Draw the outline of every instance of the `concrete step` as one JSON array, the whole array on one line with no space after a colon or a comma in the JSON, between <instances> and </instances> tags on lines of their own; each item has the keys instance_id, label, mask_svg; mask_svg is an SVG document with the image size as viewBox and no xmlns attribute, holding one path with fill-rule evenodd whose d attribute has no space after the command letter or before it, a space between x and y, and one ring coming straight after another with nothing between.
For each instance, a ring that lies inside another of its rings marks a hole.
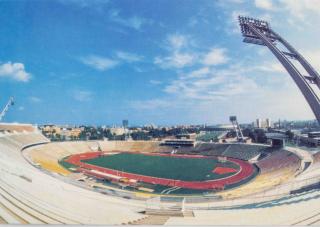
<instances>
[{"instance_id":1,"label":"concrete step","mask_svg":"<svg viewBox=\"0 0 320 227\"><path fill-rule=\"evenodd\" d=\"M319 224L320 220L320 213L316 213L314 214L313 214L307 217L302 218L298 220L297 220L293 223L290 225L297 225L301 226L301 225L305 226L310 225L315 225Z\"/></svg>"},{"instance_id":2,"label":"concrete step","mask_svg":"<svg viewBox=\"0 0 320 227\"><path fill-rule=\"evenodd\" d=\"M0 216L0 225L3 224L8 224L8 222L5 222L7 221Z\"/></svg>"},{"instance_id":3,"label":"concrete step","mask_svg":"<svg viewBox=\"0 0 320 227\"><path fill-rule=\"evenodd\" d=\"M161 209L148 209L150 208L146 209L146 214L149 215L165 216L169 216L182 217L184 216L182 211L181 210L177 210Z\"/></svg>"},{"instance_id":4,"label":"concrete step","mask_svg":"<svg viewBox=\"0 0 320 227\"><path fill-rule=\"evenodd\" d=\"M11 224L27 224L27 222L19 217L14 213L2 204L0 202L0 214L2 218L6 223Z\"/></svg>"},{"instance_id":5,"label":"concrete step","mask_svg":"<svg viewBox=\"0 0 320 227\"><path fill-rule=\"evenodd\" d=\"M57 211L55 207L50 208L49 209L48 204L43 203L43 201L38 201L38 199L36 198L32 198L28 200L25 194L17 191L14 191L14 189L8 185L5 184L5 182L1 182L2 184L0 188L1 189L8 193L10 192L11 197L13 194L11 193L14 193L14 198L23 202L28 206L31 207L41 213L58 223L67 224L80 224L80 222L65 217L64 211L58 210Z\"/></svg>"},{"instance_id":6,"label":"concrete step","mask_svg":"<svg viewBox=\"0 0 320 227\"><path fill-rule=\"evenodd\" d=\"M62 224L62 222L60 222L47 216L40 212L39 212L32 207L32 205L28 205L27 203L17 199L7 192L0 187L0 194L11 203L18 207L22 210L27 213L31 216L46 224Z\"/></svg>"},{"instance_id":7,"label":"concrete step","mask_svg":"<svg viewBox=\"0 0 320 227\"><path fill-rule=\"evenodd\" d=\"M34 224L45 224L45 223L29 214L19 207L1 195L0 196L0 203L14 214L15 214L15 218L19 220L19 221L26 222L22 224L29 224L27 223Z\"/></svg>"},{"instance_id":8,"label":"concrete step","mask_svg":"<svg viewBox=\"0 0 320 227\"><path fill-rule=\"evenodd\" d=\"M194 214L192 210L186 210L184 211L183 212L183 216L186 217L194 217Z\"/></svg>"},{"instance_id":9,"label":"concrete step","mask_svg":"<svg viewBox=\"0 0 320 227\"><path fill-rule=\"evenodd\" d=\"M140 219L139 219L128 224L137 225L164 225L170 217L170 216L155 215L151 215L144 218Z\"/></svg>"}]
</instances>

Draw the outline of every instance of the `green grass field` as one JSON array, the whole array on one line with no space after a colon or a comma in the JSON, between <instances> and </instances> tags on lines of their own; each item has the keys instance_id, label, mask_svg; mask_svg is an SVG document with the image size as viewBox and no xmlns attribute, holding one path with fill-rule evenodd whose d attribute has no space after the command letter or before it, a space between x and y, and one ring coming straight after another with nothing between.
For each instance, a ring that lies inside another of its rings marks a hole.
<instances>
[{"instance_id":1,"label":"green grass field","mask_svg":"<svg viewBox=\"0 0 320 227\"><path fill-rule=\"evenodd\" d=\"M235 173L217 174L212 172L213 169L218 166L233 168L238 170L240 167L236 164L228 161L224 163L219 162L218 160L212 159L183 158L166 156L155 156L132 153L121 153L117 154L99 157L89 160L83 160L83 162L94 165L130 173L169 179L189 181L202 181L223 178L234 174Z\"/></svg>"}]
</instances>

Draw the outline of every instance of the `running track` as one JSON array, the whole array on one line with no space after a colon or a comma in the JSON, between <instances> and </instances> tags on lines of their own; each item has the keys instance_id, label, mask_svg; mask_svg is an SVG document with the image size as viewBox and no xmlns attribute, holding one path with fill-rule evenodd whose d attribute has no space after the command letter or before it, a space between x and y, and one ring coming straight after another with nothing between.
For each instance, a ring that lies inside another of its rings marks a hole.
<instances>
[{"instance_id":1,"label":"running track","mask_svg":"<svg viewBox=\"0 0 320 227\"><path fill-rule=\"evenodd\" d=\"M251 176L254 172L254 167L249 163L245 161L228 157L227 160L238 164L241 168L236 174L226 178L213 180L203 181L184 181L161 178L130 173L115 170L94 165L82 162L82 160L91 159L98 157L102 153L98 152L89 152L80 154L72 155L65 160L67 162L74 165L80 167L79 170L81 170L88 174L94 175L99 178L104 178L106 177L97 173L92 173L87 170L95 170L100 172L135 180L153 184L157 184L170 187L174 187L175 186L183 188L194 189L199 189L203 190L208 189L223 189L225 185L234 184L239 182ZM170 154L148 153L143 153L147 155L168 156L173 156L183 158L205 158L216 159L216 157L211 157L199 155L188 155Z\"/></svg>"}]
</instances>

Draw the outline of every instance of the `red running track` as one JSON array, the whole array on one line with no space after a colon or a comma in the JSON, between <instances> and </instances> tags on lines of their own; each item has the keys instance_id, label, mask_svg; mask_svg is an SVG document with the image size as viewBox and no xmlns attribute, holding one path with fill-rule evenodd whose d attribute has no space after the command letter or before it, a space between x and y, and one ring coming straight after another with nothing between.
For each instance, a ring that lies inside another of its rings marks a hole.
<instances>
[{"instance_id":1,"label":"red running track","mask_svg":"<svg viewBox=\"0 0 320 227\"><path fill-rule=\"evenodd\" d=\"M67 158L65 161L71 164L78 166L83 170L85 169L90 170L94 170L113 175L144 182L153 184L157 184L170 187L174 187L175 186L183 188L204 190L209 189L223 189L225 185L234 184L239 182L247 178L252 175L254 171L254 167L249 163L245 161L228 157L227 160L235 163L240 166L240 170L235 174L231 176L226 178L213 180L203 181L185 181L154 177L124 172L115 170L86 163L82 162L82 160L91 159L98 157L101 153L99 152L89 152L85 153L73 155ZM183 158L205 158L216 159L216 157L211 157L199 155L182 155L176 154L142 153L147 155L168 156L173 156ZM95 176L99 177L99 173L94 173ZM88 174L90 172L84 171ZM101 174L100 178L104 176Z\"/></svg>"}]
</instances>

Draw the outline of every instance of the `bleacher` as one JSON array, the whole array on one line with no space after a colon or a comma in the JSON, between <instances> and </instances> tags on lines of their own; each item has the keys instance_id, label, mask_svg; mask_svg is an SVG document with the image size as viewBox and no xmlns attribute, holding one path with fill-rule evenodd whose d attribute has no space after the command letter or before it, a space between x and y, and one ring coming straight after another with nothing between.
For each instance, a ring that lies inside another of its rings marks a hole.
<instances>
[{"instance_id":1,"label":"bleacher","mask_svg":"<svg viewBox=\"0 0 320 227\"><path fill-rule=\"evenodd\" d=\"M300 161L299 157L292 153L283 149L275 152L271 155L258 162L257 164L260 169L262 173L271 172L280 170L284 170L286 168L292 168L296 171L300 166Z\"/></svg>"},{"instance_id":2,"label":"bleacher","mask_svg":"<svg viewBox=\"0 0 320 227\"><path fill-rule=\"evenodd\" d=\"M34 161L38 158L46 169L58 172L56 162L61 158L73 154L90 151L91 147L95 146L96 142L72 142L50 143L40 134L34 133L26 133L23 129L21 133L0 133L0 223L21 224L120 224L128 223L137 224L196 224L223 223L228 219L236 218L239 225L239 220L243 220L243 224L249 223L244 216L257 220L251 223L256 223L269 212L282 215L272 215L273 220L278 217L278 220L269 223L290 224L300 220L305 220L306 214L300 212L318 212L319 200L308 200L304 202L291 205L282 205L277 208L213 210L199 210L193 211L195 217L177 217L167 216L160 220L157 215L151 217L139 212L145 208L145 201L125 200L84 189L67 181L51 177L35 168L27 162L25 158L30 158ZM262 171L255 179L246 184L235 189L225 191L215 195L220 198L227 199L247 196L249 202L251 196L262 191L287 182L294 179L294 174L299 165L299 158L290 152L283 150L271 152L249 145L240 146L233 144L208 144L200 144L195 147L197 150L209 155L226 155L243 159L248 159L256 154L255 152L268 152L267 156L256 163ZM101 143L107 151L119 150L118 145L128 151L161 151L156 143L134 143L103 141ZM229 200L218 200L222 204L237 203ZM28 147L21 154L21 149L32 144L37 144L36 146ZM320 154L315 154L315 160L319 160ZM244 156L245 151L249 150L250 155ZM292 217L295 211L300 217ZM201 202L196 200L195 203L201 207ZM208 207L210 202L203 206ZM218 201L212 201L215 205Z\"/></svg>"},{"instance_id":3,"label":"bleacher","mask_svg":"<svg viewBox=\"0 0 320 227\"><path fill-rule=\"evenodd\" d=\"M123 201L119 199L94 192L49 176L45 173L35 168L24 158L30 154L30 151L37 150L37 155L41 155L43 151L47 152L40 158L45 159L53 160L68 153L66 150L70 148L63 145L58 149L57 143L38 145L47 142L46 138L40 134L30 132L26 133L24 129L20 132L8 133L0 133L0 207L0 224L111 224L109 225L125 223L145 217L143 214L139 214L137 206L131 206L129 201ZM84 144L72 145L74 153L80 152L76 149L85 150L89 147ZM23 151L20 150L31 144L35 144L36 146L27 148ZM92 210L87 208L92 206Z\"/></svg>"},{"instance_id":4,"label":"bleacher","mask_svg":"<svg viewBox=\"0 0 320 227\"><path fill-rule=\"evenodd\" d=\"M260 174L248 184L246 184L230 191L223 192L218 194L226 198L233 198L247 196L267 190L272 188L283 183L287 182L295 177L295 173L296 173L300 166L300 161L299 157L292 153L288 151L284 150L275 151L263 159L256 163L260 170Z\"/></svg>"},{"instance_id":5,"label":"bleacher","mask_svg":"<svg viewBox=\"0 0 320 227\"><path fill-rule=\"evenodd\" d=\"M193 140L189 140L185 139L186 140L178 139L173 139L169 140L165 140L165 141L160 143L160 146L164 146L181 147L194 147L195 142Z\"/></svg>"},{"instance_id":6,"label":"bleacher","mask_svg":"<svg viewBox=\"0 0 320 227\"><path fill-rule=\"evenodd\" d=\"M200 143L196 145L195 149L203 154L208 155L220 156L229 146L228 144L223 144L205 143Z\"/></svg>"},{"instance_id":7,"label":"bleacher","mask_svg":"<svg viewBox=\"0 0 320 227\"><path fill-rule=\"evenodd\" d=\"M221 155L223 156L235 158L245 160L249 160L255 157L261 153L266 147L265 146L257 145L238 144L230 144L226 149Z\"/></svg>"},{"instance_id":8,"label":"bleacher","mask_svg":"<svg viewBox=\"0 0 320 227\"><path fill-rule=\"evenodd\" d=\"M202 143L198 143L193 147L181 147L177 149L178 153L191 154L213 155L214 156L222 156L240 159L245 160L249 160L253 158L262 153L267 153L271 152L266 150L270 148L270 147L263 145L242 144L220 143L204 143L200 142Z\"/></svg>"},{"instance_id":9,"label":"bleacher","mask_svg":"<svg viewBox=\"0 0 320 227\"><path fill-rule=\"evenodd\" d=\"M320 161L320 151L314 154L313 155L314 161L315 163L319 163Z\"/></svg>"},{"instance_id":10,"label":"bleacher","mask_svg":"<svg viewBox=\"0 0 320 227\"><path fill-rule=\"evenodd\" d=\"M194 147L180 147L177 149L177 153L186 154L194 154L209 155L218 156L222 154L229 145L227 144L208 143L204 143L200 142L202 143L196 143Z\"/></svg>"},{"instance_id":11,"label":"bleacher","mask_svg":"<svg viewBox=\"0 0 320 227\"><path fill-rule=\"evenodd\" d=\"M172 147L163 146L159 146L160 142L156 141L99 141L96 143L98 143L102 151L107 151L105 152L114 151L124 151L143 152L170 152L172 151Z\"/></svg>"},{"instance_id":12,"label":"bleacher","mask_svg":"<svg viewBox=\"0 0 320 227\"><path fill-rule=\"evenodd\" d=\"M35 132L37 129L33 125L29 124L25 124L7 123L0 123L0 132L6 132L10 133L21 132Z\"/></svg>"}]
</instances>

